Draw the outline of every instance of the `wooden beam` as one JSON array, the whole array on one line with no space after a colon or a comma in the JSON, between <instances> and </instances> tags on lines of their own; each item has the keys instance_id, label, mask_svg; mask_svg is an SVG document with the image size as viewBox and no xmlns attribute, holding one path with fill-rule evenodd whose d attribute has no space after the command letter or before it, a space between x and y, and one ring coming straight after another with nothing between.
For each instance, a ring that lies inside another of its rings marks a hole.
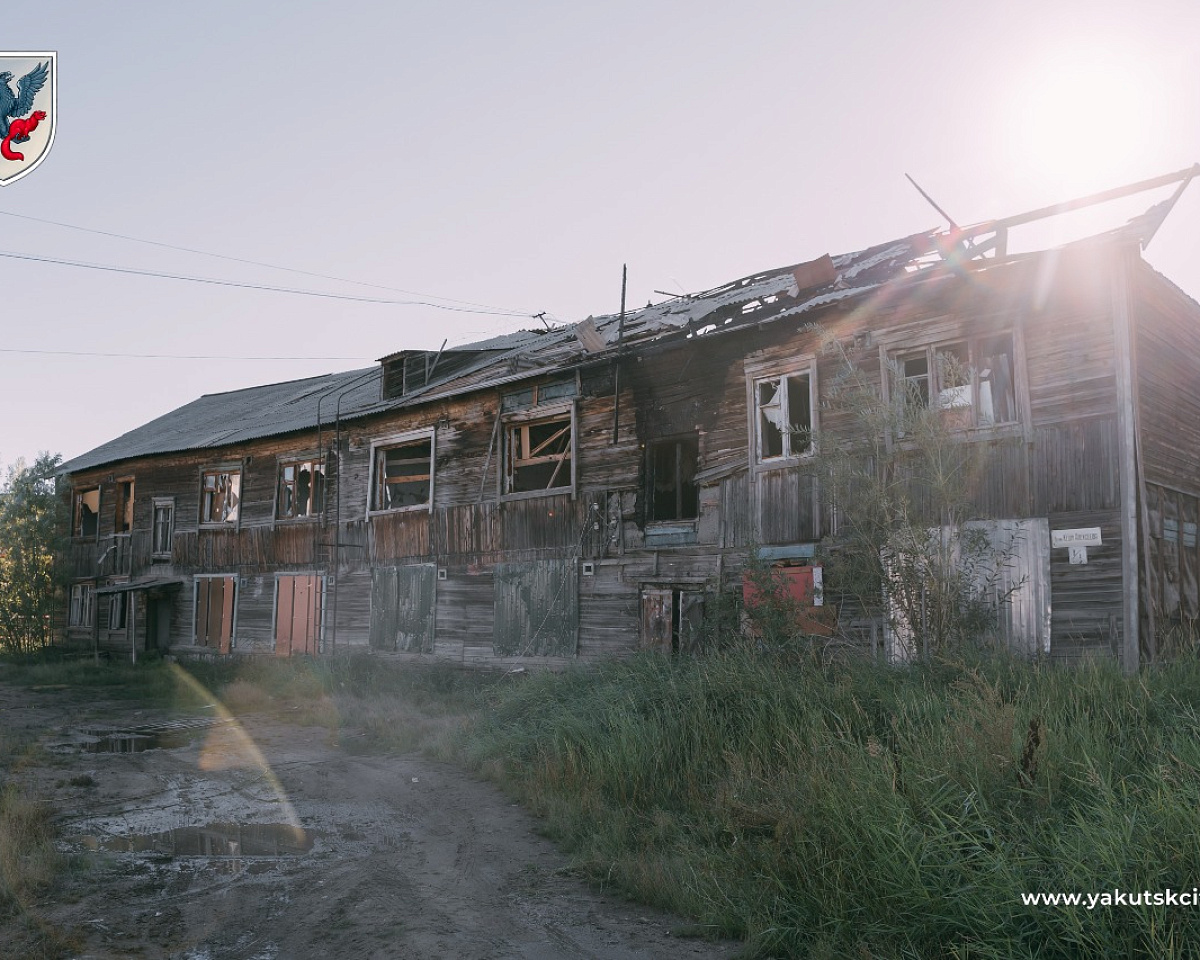
<instances>
[{"instance_id":1,"label":"wooden beam","mask_svg":"<svg viewBox=\"0 0 1200 960\"><path fill-rule=\"evenodd\" d=\"M1127 673L1136 672L1139 666L1139 541L1136 449L1131 332L1130 251L1122 250L1118 254L1112 277L1111 294L1117 398L1118 459L1122 552L1121 565L1122 572L1123 624L1120 663Z\"/></svg>"}]
</instances>

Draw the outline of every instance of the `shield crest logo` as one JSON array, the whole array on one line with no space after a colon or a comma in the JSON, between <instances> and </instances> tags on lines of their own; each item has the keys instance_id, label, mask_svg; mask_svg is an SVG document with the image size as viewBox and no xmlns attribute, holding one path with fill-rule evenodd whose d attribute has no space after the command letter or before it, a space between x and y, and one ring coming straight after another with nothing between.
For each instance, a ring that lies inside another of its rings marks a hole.
<instances>
[{"instance_id":1,"label":"shield crest logo","mask_svg":"<svg viewBox=\"0 0 1200 960\"><path fill-rule=\"evenodd\" d=\"M54 140L57 108L56 52L0 52L0 186L11 184L33 171L45 158Z\"/></svg>"}]
</instances>

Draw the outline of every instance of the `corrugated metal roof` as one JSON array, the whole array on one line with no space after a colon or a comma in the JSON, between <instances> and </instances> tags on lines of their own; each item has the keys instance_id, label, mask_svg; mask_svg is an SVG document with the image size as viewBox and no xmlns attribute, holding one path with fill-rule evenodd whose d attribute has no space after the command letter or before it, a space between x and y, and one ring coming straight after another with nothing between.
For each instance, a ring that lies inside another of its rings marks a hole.
<instances>
[{"instance_id":1,"label":"corrugated metal roof","mask_svg":"<svg viewBox=\"0 0 1200 960\"><path fill-rule=\"evenodd\" d=\"M381 400L380 366L216 394L206 395L63 464L59 471L70 473L143 456L223 447L256 439L310 429L333 420L340 395L340 419L352 419L460 393L489 388L533 377L578 362L586 353L571 325L548 330L523 330L452 348L455 353L478 353L474 363L401 398ZM903 272L933 249L934 234L922 234L841 256L764 271L705 292L672 299L625 314L592 318L597 331L611 349L629 349L665 338L701 335L717 329L732 333L739 325L762 323L802 313L836 301L865 293ZM801 279L834 275L834 280L801 289ZM590 353L589 360L605 354Z\"/></svg>"}]
</instances>

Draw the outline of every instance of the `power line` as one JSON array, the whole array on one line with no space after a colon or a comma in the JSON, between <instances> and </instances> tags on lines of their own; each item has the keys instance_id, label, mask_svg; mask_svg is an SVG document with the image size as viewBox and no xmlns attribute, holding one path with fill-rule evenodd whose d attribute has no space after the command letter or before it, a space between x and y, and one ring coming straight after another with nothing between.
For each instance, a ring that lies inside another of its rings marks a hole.
<instances>
[{"instance_id":1,"label":"power line","mask_svg":"<svg viewBox=\"0 0 1200 960\"><path fill-rule=\"evenodd\" d=\"M498 311L504 309L477 302L440 296L364 281L330 275L244 258L164 242L145 239L109 231L100 230L37 217L0 210L1 215L127 241L219 259L314 277L401 293ZM510 312L506 315L533 316L532 311L524 312Z\"/></svg>"},{"instance_id":2,"label":"power line","mask_svg":"<svg viewBox=\"0 0 1200 960\"><path fill-rule=\"evenodd\" d=\"M374 362L368 358L360 357L271 356L196 355L102 352L36 349L0 348L0 353L112 358L155 359L253 361L323 361Z\"/></svg>"},{"instance_id":3,"label":"power line","mask_svg":"<svg viewBox=\"0 0 1200 960\"><path fill-rule=\"evenodd\" d=\"M515 317L530 317L530 314L491 308L485 309L462 306L454 306L424 301L363 297L275 286L152 271L135 268L108 265L0 251L0 257L70 266L96 270L224 286L356 302L409 306L422 306L454 312Z\"/></svg>"}]
</instances>

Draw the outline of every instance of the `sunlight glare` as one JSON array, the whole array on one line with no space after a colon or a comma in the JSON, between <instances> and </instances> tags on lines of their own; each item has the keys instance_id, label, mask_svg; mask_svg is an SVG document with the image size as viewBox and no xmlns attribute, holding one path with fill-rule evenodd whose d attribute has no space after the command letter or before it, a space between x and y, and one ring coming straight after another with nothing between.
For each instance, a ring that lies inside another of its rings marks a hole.
<instances>
[{"instance_id":1,"label":"sunlight glare","mask_svg":"<svg viewBox=\"0 0 1200 960\"><path fill-rule=\"evenodd\" d=\"M1139 61L1133 50L1097 47L1056 50L1053 57L1027 72L1024 83L1014 88L1015 137L1014 150L1038 180L1061 199L1147 174L1140 168L1161 133L1154 128L1159 94L1151 77L1152 64Z\"/></svg>"}]
</instances>

